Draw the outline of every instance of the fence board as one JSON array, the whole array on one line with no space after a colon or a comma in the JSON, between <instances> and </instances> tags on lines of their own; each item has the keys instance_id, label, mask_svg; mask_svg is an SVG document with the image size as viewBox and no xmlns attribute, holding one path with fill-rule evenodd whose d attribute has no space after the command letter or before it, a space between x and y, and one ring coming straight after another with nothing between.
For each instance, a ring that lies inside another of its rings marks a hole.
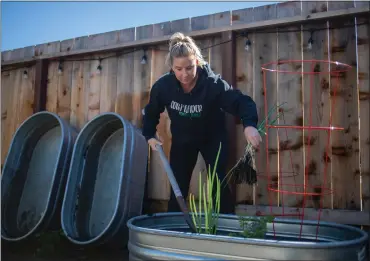
<instances>
[{"instance_id":1,"label":"fence board","mask_svg":"<svg viewBox=\"0 0 370 261\"><path fill-rule=\"evenodd\" d=\"M57 106L56 111L58 115L68 121L70 120L71 106L71 92L72 82L73 66L73 62L69 61L63 63L63 70L62 75L59 76L59 80L57 90Z\"/></svg>"},{"instance_id":2,"label":"fence board","mask_svg":"<svg viewBox=\"0 0 370 261\"><path fill-rule=\"evenodd\" d=\"M12 88L15 79L14 76L15 72L3 72L1 75L1 115L1 130L2 136L1 143L2 145L1 164L4 164L5 160L7 154L9 149L13 133L14 135L11 125L11 121L14 116L13 114L14 112L13 108L12 103L14 92L14 88Z\"/></svg>"},{"instance_id":3,"label":"fence board","mask_svg":"<svg viewBox=\"0 0 370 261\"><path fill-rule=\"evenodd\" d=\"M315 193L325 193L321 196L312 196L307 198L307 207L319 208L321 203L324 208L331 208L332 197L330 189L331 187L331 161L325 163L328 138L328 133L325 131L313 131L305 130L305 143L310 142L310 148L306 150L306 169L308 177L308 182L309 187L308 192ZM305 72L316 71L321 71L322 73L318 75L305 75L303 79L304 97L304 125L307 126L311 123L312 126L329 127L329 117L331 108L330 104L329 75L329 64L324 62L318 62L316 63L305 63L303 69ZM303 26L303 30L317 28L318 30L313 32L312 36L313 42L311 51L308 48L308 42L311 36L311 32L304 32L303 45L304 45L303 60L318 60L329 61L328 52L328 36L327 23L321 24L310 24ZM312 111L309 110L312 105Z\"/></svg>"},{"instance_id":4,"label":"fence board","mask_svg":"<svg viewBox=\"0 0 370 261\"><path fill-rule=\"evenodd\" d=\"M360 148L360 173L356 173L361 176L361 188L362 210L365 211L370 212L370 166L368 158L370 153L370 125L369 116L370 108L369 104L370 100L370 84L369 79L370 75L369 50L370 46L369 41L370 30L368 25L357 26L357 64L358 68L357 73L357 82L359 94L358 96L359 100L360 118L360 136L359 140ZM369 19L357 19L357 23L369 22Z\"/></svg>"},{"instance_id":5,"label":"fence board","mask_svg":"<svg viewBox=\"0 0 370 261\"><path fill-rule=\"evenodd\" d=\"M152 84L151 71L154 65L153 63L154 59L153 58L153 54L152 50L148 50L150 51L145 51L145 55L147 56L147 64L140 64L144 53L138 51L134 53L134 82L133 105L132 103L133 109L133 122L138 128L142 128L142 110L148 102L149 96L149 91Z\"/></svg>"},{"instance_id":6,"label":"fence board","mask_svg":"<svg viewBox=\"0 0 370 261\"><path fill-rule=\"evenodd\" d=\"M71 104L70 119L70 123L74 126L79 130L82 128L85 123L85 116L84 103L85 105L84 98L84 77L85 79L84 70L84 61L74 61L73 64L72 74L71 93Z\"/></svg>"},{"instance_id":7,"label":"fence board","mask_svg":"<svg viewBox=\"0 0 370 261\"><path fill-rule=\"evenodd\" d=\"M46 110L55 113L57 112L58 95L58 87L59 79L58 70L59 62L55 61L51 62L50 62L48 71L47 92L46 97L47 95L46 102Z\"/></svg>"},{"instance_id":8,"label":"fence board","mask_svg":"<svg viewBox=\"0 0 370 261\"><path fill-rule=\"evenodd\" d=\"M352 8L354 7L354 1L328 1L328 10L332 11L336 10L340 10Z\"/></svg>"},{"instance_id":9,"label":"fence board","mask_svg":"<svg viewBox=\"0 0 370 261\"><path fill-rule=\"evenodd\" d=\"M251 40L252 44L251 46L253 54L253 78L254 100L256 104L259 120L259 124L261 124L265 117L264 97L265 93L263 87L263 80L262 65L267 62L276 59L276 42L275 34L265 35L259 34L255 34ZM267 205L269 201L268 198L268 188L266 162L266 136L261 132L262 141L256 154L257 183L254 189L254 204L259 205ZM263 53L263 51L267 51L269 46L267 46L269 40L272 40L272 50L268 53ZM272 93L270 88L269 88L268 94ZM264 126L262 126L263 130Z\"/></svg>"},{"instance_id":10,"label":"fence board","mask_svg":"<svg viewBox=\"0 0 370 261\"><path fill-rule=\"evenodd\" d=\"M115 101L117 94L117 77L118 57L111 57L106 59L102 63L101 83L100 106L100 113L114 111L115 105Z\"/></svg>"},{"instance_id":11,"label":"fence board","mask_svg":"<svg viewBox=\"0 0 370 261\"><path fill-rule=\"evenodd\" d=\"M16 129L17 128L18 128L20 124L33 114L33 110L35 85L35 67L32 67L27 70L28 72L28 78L26 79L22 79L22 81L20 87L20 92L16 94L19 99L19 105L18 103L19 109L17 123Z\"/></svg>"},{"instance_id":12,"label":"fence board","mask_svg":"<svg viewBox=\"0 0 370 261\"><path fill-rule=\"evenodd\" d=\"M43 55L56 53L60 51L61 49L61 42L57 41L56 41L48 43L42 44L40 44L35 46L35 56L41 56Z\"/></svg>"},{"instance_id":13,"label":"fence board","mask_svg":"<svg viewBox=\"0 0 370 261\"><path fill-rule=\"evenodd\" d=\"M150 171L148 179L148 196L153 199L160 200L168 200L170 196L170 185L166 174L161 162L158 152L150 150ZM157 126L157 134L162 142L163 144L163 149L168 160L170 160L171 136L170 131L168 127L170 122L166 109L160 116L160 120ZM166 49L166 46L162 45L156 48L161 50L156 50L153 51L152 84L154 84L164 73L168 72L168 68L165 64L165 60L166 52L162 51Z\"/></svg>"},{"instance_id":14,"label":"fence board","mask_svg":"<svg viewBox=\"0 0 370 261\"><path fill-rule=\"evenodd\" d=\"M171 31L172 33L177 32L187 33L191 31L191 22L190 18L185 18L187 19L181 19L173 21L171 21Z\"/></svg>"},{"instance_id":15,"label":"fence board","mask_svg":"<svg viewBox=\"0 0 370 261\"><path fill-rule=\"evenodd\" d=\"M135 40L138 40L149 39L153 37L153 25L151 24L152 25L148 25L137 27L136 29L136 33Z\"/></svg>"},{"instance_id":16,"label":"fence board","mask_svg":"<svg viewBox=\"0 0 370 261\"><path fill-rule=\"evenodd\" d=\"M333 208L349 209L356 210L360 209L360 184L359 175L356 174L359 168L359 148L358 140L359 136L358 109L358 104L356 82L356 65L350 71L336 76L332 74L330 82L331 88L338 86L334 110L332 113L333 121L333 125L343 127L345 131L335 131L332 135L332 170L333 194ZM355 26L346 28L336 29L330 30L330 59L333 61L339 61L352 66L356 64ZM354 24L354 19L331 22L331 27L337 27L350 24ZM331 69L335 69L334 64Z\"/></svg>"},{"instance_id":17,"label":"fence board","mask_svg":"<svg viewBox=\"0 0 370 261\"><path fill-rule=\"evenodd\" d=\"M207 29L212 28L230 25L231 23L231 12L227 11L225 12L217 13L209 15L205 15L192 18L191 21L191 27L192 31L203 30Z\"/></svg>"},{"instance_id":18,"label":"fence board","mask_svg":"<svg viewBox=\"0 0 370 261\"><path fill-rule=\"evenodd\" d=\"M68 39L67 39L60 42L60 52L71 52L79 50L83 50L88 49L89 41L89 36L84 36L76 38Z\"/></svg>"},{"instance_id":19,"label":"fence board","mask_svg":"<svg viewBox=\"0 0 370 261\"><path fill-rule=\"evenodd\" d=\"M100 62L99 60L92 60L90 64L90 81L88 89L86 90L88 93L88 103L87 120L90 121L100 113L100 103L101 81L101 73L98 69Z\"/></svg>"},{"instance_id":20,"label":"fence board","mask_svg":"<svg viewBox=\"0 0 370 261\"><path fill-rule=\"evenodd\" d=\"M284 207L303 207L303 202L304 198L300 195L295 195L291 193L302 193L304 190L304 172L305 164L303 156L304 150L303 134L302 130L284 129L278 129L279 155L279 171L279 196L279 204ZM277 73L278 82L277 86L278 100L278 105L283 105L281 108L282 116L279 120L279 125L301 125L303 116L302 103L302 79L301 75L302 69L302 64L294 62L285 62L275 68L290 73ZM286 27L280 32L278 30L278 61L284 60L288 61L301 59L302 53L302 42L301 38L300 25ZM300 2L286 2L277 4L277 14L278 18L288 17L300 15ZM296 32L283 32L285 31L298 31Z\"/></svg>"},{"instance_id":21,"label":"fence board","mask_svg":"<svg viewBox=\"0 0 370 261\"><path fill-rule=\"evenodd\" d=\"M277 5L275 4L270 4L272 5L267 5L256 7L254 9L254 22L269 20L273 20L277 18Z\"/></svg>"},{"instance_id":22,"label":"fence board","mask_svg":"<svg viewBox=\"0 0 370 261\"><path fill-rule=\"evenodd\" d=\"M254 70L254 81L255 79L254 89L262 94L260 95L256 95L256 102L258 106L259 120L260 124L265 118L265 98L267 101L267 111L277 105L277 87L276 89L277 80L276 73L266 72L264 77L261 67L265 63L277 61L277 34L273 33L263 34L259 33L255 35L253 44L255 69ZM260 205L278 205L278 198L277 193L268 190L268 183L272 186L277 185L278 178L277 177L278 164L277 151L278 146L277 133L276 129L269 129L267 136L262 134L262 142L260 145L260 150L257 156L260 165L257 165L258 179L258 183L256 187L256 197L255 204ZM268 15L276 15L276 13L270 11L276 7L272 7L263 9L269 14L259 14L263 16ZM276 111L271 114L271 118L276 117ZM268 142L268 156L266 153L266 142ZM267 155L269 158L269 166L266 165ZM266 93L264 90L264 79L266 82ZM267 179L268 171L271 178L271 180Z\"/></svg>"},{"instance_id":23,"label":"fence board","mask_svg":"<svg viewBox=\"0 0 370 261\"><path fill-rule=\"evenodd\" d=\"M112 32L98 33L100 34L89 35L87 39L87 49L93 49L101 47L106 46L117 44L120 42L119 39L119 31L110 31Z\"/></svg>"},{"instance_id":24,"label":"fence board","mask_svg":"<svg viewBox=\"0 0 370 261\"><path fill-rule=\"evenodd\" d=\"M246 37L240 37L236 39L236 88L243 93L248 95L256 100L254 88L254 76L253 72L254 68L254 61L253 57L254 53L254 47L249 50L245 50ZM254 187L247 184L241 184L237 186L236 202L246 204L253 204L254 193ZM244 129L242 124L237 124L236 129L237 137L236 150L236 157L237 159L241 158L244 154L245 147L247 143L245 139L244 133ZM252 43L253 47L255 43L253 42L254 36L253 34L249 34L248 36ZM257 168L261 167L257 164ZM257 106L260 105L257 101Z\"/></svg>"},{"instance_id":25,"label":"fence board","mask_svg":"<svg viewBox=\"0 0 370 261\"><path fill-rule=\"evenodd\" d=\"M283 206L293 206L298 207L302 206L303 197L300 195L295 196L291 193L302 193L304 182L304 166L303 153L304 147L302 131L290 129L278 129L278 139L279 145L278 154L278 158L279 191L279 203ZM300 125L303 117L302 112L302 86L300 74L282 73L277 73L278 83L277 89L278 97L278 104L283 106L279 109L283 116L279 120L279 125L289 125L291 126ZM294 60L301 56L301 46L300 33L278 33L278 60ZM286 62L277 67L277 69L292 72L300 72L302 69L302 65L294 62ZM297 27L291 27L288 29L297 29Z\"/></svg>"},{"instance_id":26,"label":"fence board","mask_svg":"<svg viewBox=\"0 0 370 261\"><path fill-rule=\"evenodd\" d=\"M134 41L135 37L135 32L136 28L134 27L130 28L124 29L123 30L119 30L119 41L120 43L124 43Z\"/></svg>"},{"instance_id":27,"label":"fence board","mask_svg":"<svg viewBox=\"0 0 370 261\"><path fill-rule=\"evenodd\" d=\"M118 57L117 66L117 91L114 111L122 116L129 121L133 121L133 107L134 79L134 49L128 49L124 54ZM121 31L119 37L121 42L127 41L131 41L135 39L135 27L129 30Z\"/></svg>"},{"instance_id":28,"label":"fence board","mask_svg":"<svg viewBox=\"0 0 370 261\"><path fill-rule=\"evenodd\" d=\"M253 84L253 49L246 51L245 46L246 38L240 37L236 39L236 89L240 90L243 93L248 95L253 98L254 93ZM236 202L240 203L249 204L253 204L253 187L246 184L241 184L237 186ZM245 139L243 125L240 123L236 125L237 144L236 142L236 158L238 159L244 155L245 147L247 143ZM249 35L250 40L253 40L253 35Z\"/></svg>"},{"instance_id":29,"label":"fence board","mask_svg":"<svg viewBox=\"0 0 370 261\"><path fill-rule=\"evenodd\" d=\"M120 56L118 59L117 86L117 93L115 105L115 112L119 114L123 117L129 121L133 121L133 105L132 107L133 102L134 84L134 54L132 50L128 50L128 53Z\"/></svg>"},{"instance_id":30,"label":"fence board","mask_svg":"<svg viewBox=\"0 0 370 261\"><path fill-rule=\"evenodd\" d=\"M327 1L302 1L302 14L306 16L317 13L323 12L327 12L328 8L328 4Z\"/></svg>"},{"instance_id":31,"label":"fence board","mask_svg":"<svg viewBox=\"0 0 370 261\"><path fill-rule=\"evenodd\" d=\"M10 119L11 109L10 110L11 103L10 101L12 96L12 92L13 88L11 88L11 73L7 71L1 73L1 98L2 96L1 105L1 110L2 114L1 121L1 131L2 129L1 142L2 146L1 151L2 152L1 157L1 164L3 164L5 160L8 151L10 140L9 136L10 137L13 133L9 133L9 129L8 127Z\"/></svg>"},{"instance_id":32,"label":"fence board","mask_svg":"<svg viewBox=\"0 0 370 261\"><path fill-rule=\"evenodd\" d=\"M232 24L237 24L252 23L254 20L254 8L248 8L244 9L232 10Z\"/></svg>"},{"instance_id":33,"label":"fence board","mask_svg":"<svg viewBox=\"0 0 370 261\"><path fill-rule=\"evenodd\" d=\"M19 119L19 112L22 108L22 104L20 104L19 94L21 93L22 87L22 81L25 80L24 77L24 72L28 72L27 73L29 77L29 70L25 69L26 70L19 69L15 71L14 78L15 76L14 82L13 89L14 87L14 92L12 98L12 108L13 116L11 117L10 124L11 122L10 128L10 132L14 134L16 130L20 124Z\"/></svg>"},{"instance_id":34,"label":"fence board","mask_svg":"<svg viewBox=\"0 0 370 261\"><path fill-rule=\"evenodd\" d=\"M171 22L163 22L165 23L161 23L155 24L153 26L153 37L158 37L172 34L171 27Z\"/></svg>"},{"instance_id":35,"label":"fence board","mask_svg":"<svg viewBox=\"0 0 370 261\"><path fill-rule=\"evenodd\" d=\"M83 81L83 92L82 96L83 102L83 124L86 124L88 121L89 101L89 93L91 77L91 72L90 74L91 67L91 63L94 61L84 61L84 65L83 66L84 70L83 72L84 76Z\"/></svg>"}]
</instances>

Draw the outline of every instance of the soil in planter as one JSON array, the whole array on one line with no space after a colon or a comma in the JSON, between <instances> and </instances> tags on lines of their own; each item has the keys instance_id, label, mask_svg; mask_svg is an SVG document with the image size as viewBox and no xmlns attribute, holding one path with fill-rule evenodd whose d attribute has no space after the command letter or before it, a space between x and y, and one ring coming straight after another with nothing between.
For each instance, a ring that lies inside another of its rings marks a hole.
<instances>
[{"instance_id":1,"label":"soil in planter","mask_svg":"<svg viewBox=\"0 0 370 261\"><path fill-rule=\"evenodd\" d=\"M259 237L250 237L259 239L284 241L297 242L318 243L331 242L330 238L317 238L317 240L314 234L312 237L303 235L299 239L299 234L295 236L296 235L277 235L277 233L274 237L273 233L267 233L263 238ZM236 232L235 230L221 230L219 229L215 235L226 236L241 238L247 238L245 237L244 237L241 231ZM187 228L173 228L169 229L162 229L168 231L183 232L190 233L191 231Z\"/></svg>"}]
</instances>

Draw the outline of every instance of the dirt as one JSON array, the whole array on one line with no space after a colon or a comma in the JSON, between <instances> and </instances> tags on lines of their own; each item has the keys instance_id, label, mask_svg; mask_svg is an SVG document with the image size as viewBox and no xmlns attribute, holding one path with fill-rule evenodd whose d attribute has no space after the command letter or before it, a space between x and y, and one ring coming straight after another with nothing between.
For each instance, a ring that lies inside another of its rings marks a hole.
<instances>
[{"instance_id":1,"label":"dirt","mask_svg":"<svg viewBox=\"0 0 370 261\"><path fill-rule=\"evenodd\" d=\"M57 236L49 234L26 242L18 243L1 242L1 260L8 261L87 261L128 261L128 251L125 246L120 249L109 246L83 248L70 242L65 238L61 236Z\"/></svg>"}]
</instances>

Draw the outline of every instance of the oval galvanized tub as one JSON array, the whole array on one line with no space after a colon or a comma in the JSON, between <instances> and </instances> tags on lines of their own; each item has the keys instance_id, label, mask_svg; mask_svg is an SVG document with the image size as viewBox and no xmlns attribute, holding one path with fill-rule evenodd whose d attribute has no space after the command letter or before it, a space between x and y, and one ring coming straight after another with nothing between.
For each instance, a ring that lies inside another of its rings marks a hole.
<instances>
[{"instance_id":1,"label":"oval galvanized tub","mask_svg":"<svg viewBox=\"0 0 370 261\"><path fill-rule=\"evenodd\" d=\"M184 220L182 213L160 213L155 215L135 217L129 220L127 224L130 232L128 246L130 254L130 260L247 260L294 260L327 261L366 261L368 235L363 231L356 228L333 223L321 222L320 227L318 241L315 240L317 222L311 221L304 221L302 238L299 239L301 220L275 220L274 224L276 233L275 239L272 230L272 224L268 224L265 239L248 239L229 236L230 232L240 231L238 217L234 215L220 215L218 226L221 235L191 234Z\"/></svg>"},{"instance_id":2,"label":"oval galvanized tub","mask_svg":"<svg viewBox=\"0 0 370 261\"><path fill-rule=\"evenodd\" d=\"M71 155L75 139L77 135L77 131L61 118L57 115L51 112L43 111L32 115L21 124L14 135L4 165L1 180L2 210L2 239L9 241L20 241L44 230L60 228L60 212Z\"/></svg>"},{"instance_id":3,"label":"oval galvanized tub","mask_svg":"<svg viewBox=\"0 0 370 261\"><path fill-rule=\"evenodd\" d=\"M141 215L146 173L146 164L148 153L148 146L145 139L133 125L118 114L108 112L97 116L85 125L78 135L72 156L72 160L68 178L62 212L62 227L69 240L76 244L85 245L103 244L116 238L121 245L128 240L128 231L126 225L127 220L131 217Z\"/></svg>"}]
</instances>

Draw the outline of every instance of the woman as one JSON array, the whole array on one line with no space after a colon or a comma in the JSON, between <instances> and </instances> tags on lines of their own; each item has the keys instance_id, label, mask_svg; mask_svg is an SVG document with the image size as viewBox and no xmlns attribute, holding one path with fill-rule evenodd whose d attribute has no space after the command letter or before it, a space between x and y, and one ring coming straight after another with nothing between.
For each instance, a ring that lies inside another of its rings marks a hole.
<instances>
[{"instance_id":1,"label":"woman","mask_svg":"<svg viewBox=\"0 0 370 261\"><path fill-rule=\"evenodd\" d=\"M217 171L218 177L222 182L226 171L228 148L227 133L225 123L225 111L241 118L244 128L245 137L254 147L258 147L261 138L256 128L258 117L255 103L250 97L237 90L233 90L219 75L214 74L209 65L204 60L199 48L189 36L185 36L181 33L176 33L170 38L169 51L165 63L172 69L156 81L152 87L149 102L143 111L143 133L152 149L156 150L156 144L162 145L162 141L155 139L156 127L159 122L160 113L166 108L171 122L172 144L170 154L170 164L183 196L187 198L192 172L197 161L198 151L202 154L207 166L212 169L221 143L221 151L218 162ZM227 186L222 186L220 213L233 213L234 209L231 199L231 193ZM168 212L180 211L174 194L172 191L168 207Z\"/></svg>"}]
</instances>

